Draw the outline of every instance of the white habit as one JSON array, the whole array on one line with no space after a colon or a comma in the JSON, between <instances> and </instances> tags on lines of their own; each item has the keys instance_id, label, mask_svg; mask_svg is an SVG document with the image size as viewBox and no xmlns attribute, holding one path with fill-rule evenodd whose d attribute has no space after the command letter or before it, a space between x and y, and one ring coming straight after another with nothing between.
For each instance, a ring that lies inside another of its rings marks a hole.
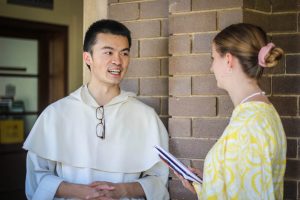
<instances>
[{"instance_id":1,"label":"white habit","mask_svg":"<svg viewBox=\"0 0 300 200\"><path fill-rule=\"evenodd\" d=\"M35 199L40 200L53 199L59 184L63 181L81 184L89 184L95 181L107 181L115 183L128 182L139 182L144 189L147 200L156 200L169 199L169 195L167 189L168 173L168 169L160 160L153 148L154 145L158 145L168 150L168 135L164 126L158 116L152 108L137 100L133 93L123 91L104 106L105 130L105 140L96 136L96 127L100 120L96 118L96 110L99 106L89 92L87 86L83 86L70 95L48 106L39 117L24 144L24 149L28 150L27 160L26 193L28 199Z\"/></svg>"}]
</instances>

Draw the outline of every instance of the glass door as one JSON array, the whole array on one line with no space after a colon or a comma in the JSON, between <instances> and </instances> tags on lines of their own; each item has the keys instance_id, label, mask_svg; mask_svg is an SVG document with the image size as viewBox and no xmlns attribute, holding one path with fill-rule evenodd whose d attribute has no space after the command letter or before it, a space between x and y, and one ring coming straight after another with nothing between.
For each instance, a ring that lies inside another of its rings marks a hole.
<instances>
[{"instance_id":1,"label":"glass door","mask_svg":"<svg viewBox=\"0 0 300 200\"><path fill-rule=\"evenodd\" d=\"M39 76L38 69L38 40L32 39L23 39L8 37L0 37L0 61L0 131L0 144L11 144L22 143L31 129L37 117L38 111L38 80Z\"/></svg>"}]
</instances>

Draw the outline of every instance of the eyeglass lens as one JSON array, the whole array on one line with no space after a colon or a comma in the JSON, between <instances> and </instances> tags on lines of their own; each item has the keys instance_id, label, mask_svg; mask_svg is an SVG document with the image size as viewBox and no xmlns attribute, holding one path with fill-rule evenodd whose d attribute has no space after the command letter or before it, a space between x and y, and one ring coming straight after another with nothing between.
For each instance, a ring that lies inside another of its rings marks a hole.
<instances>
[{"instance_id":1,"label":"eyeglass lens","mask_svg":"<svg viewBox=\"0 0 300 200\"><path fill-rule=\"evenodd\" d=\"M104 115L104 108L105 107L101 106L96 109L96 118L99 119L100 122L97 124L96 129L96 133L97 137L102 138L100 139L104 139L105 137L105 130Z\"/></svg>"}]
</instances>

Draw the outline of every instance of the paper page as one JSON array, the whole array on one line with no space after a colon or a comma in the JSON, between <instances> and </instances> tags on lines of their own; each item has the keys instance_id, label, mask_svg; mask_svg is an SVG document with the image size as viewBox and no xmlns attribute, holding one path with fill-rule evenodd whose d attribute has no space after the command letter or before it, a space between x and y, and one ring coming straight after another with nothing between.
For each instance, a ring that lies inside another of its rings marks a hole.
<instances>
[{"instance_id":1,"label":"paper page","mask_svg":"<svg viewBox=\"0 0 300 200\"><path fill-rule=\"evenodd\" d=\"M202 184L202 179L195 174L190 170L182 163L175 157L171 154L160 147L158 146L154 146L155 150L158 152L159 156L171 169L175 170L178 174L182 175L185 179Z\"/></svg>"}]
</instances>

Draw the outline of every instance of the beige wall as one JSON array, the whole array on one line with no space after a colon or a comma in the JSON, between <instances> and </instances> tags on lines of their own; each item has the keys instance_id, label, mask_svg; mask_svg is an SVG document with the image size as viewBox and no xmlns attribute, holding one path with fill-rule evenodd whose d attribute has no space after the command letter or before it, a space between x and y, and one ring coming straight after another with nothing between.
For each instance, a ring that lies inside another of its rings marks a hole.
<instances>
[{"instance_id":1,"label":"beige wall","mask_svg":"<svg viewBox=\"0 0 300 200\"><path fill-rule=\"evenodd\" d=\"M107 8L108 10L107 4L107 0L83 0L83 30L84 34L90 25L97 20L105 18L107 18ZM90 77L90 72L85 64L83 66L83 83L87 83Z\"/></svg>"},{"instance_id":2,"label":"beige wall","mask_svg":"<svg viewBox=\"0 0 300 200\"><path fill-rule=\"evenodd\" d=\"M68 61L68 92L72 91L82 84L82 73L82 56L83 20L83 0L54 0L54 9L52 10L23 6L8 4L6 0L0 0L0 16L34 21L38 22L42 22L68 26L69 30L69 37L68 46L69 50Z\"/></svg>"}]
</instances>

